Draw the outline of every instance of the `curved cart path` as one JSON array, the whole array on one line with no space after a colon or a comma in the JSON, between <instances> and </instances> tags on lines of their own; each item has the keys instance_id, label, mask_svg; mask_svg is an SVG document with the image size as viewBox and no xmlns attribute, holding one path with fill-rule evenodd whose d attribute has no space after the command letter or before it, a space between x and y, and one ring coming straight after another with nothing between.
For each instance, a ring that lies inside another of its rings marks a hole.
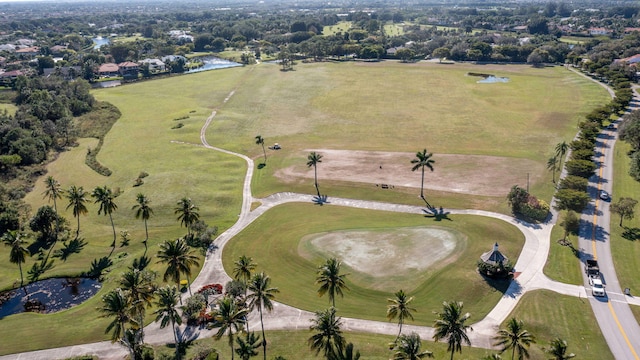
<instances>
[{"instance_id":1,"label":"curved cart path","mask_svg":"<svg viewBox=\"0 0 640 360\"><path fill-rule=\"evenodd\" d=\"M584 286L565 284L550 280L542 273L549 251L551 230L555 221L555 217L543 224L530 224L502 214L478 210L466 210L442 209L451 214L468 214L499 219L514 225L525 235L525 242L515 268L519 275L511 284L505 294L487 316L472 325L473 331L468 333L473 347L492 348L492 338L495 334L498 326L509 316L521 297L525 292L540 289L545 289L572 296L587 297ZM199 276L192 283L193 288L197 289L209 283L225 283L231 279L223 269L221 257L222 251L227 242L269 209L282 204L296 202L317 202L316 196L296 193L277 193L262 199L254 199L251 193L251 183L254 167L253 161L247 156L212 146L206 141L206 132L218 110L214 109L201 129L200 138L202 145L213 150L240 157L247 162L247 170L243 185L243 202L237 222L217 238L215 242L216 248L208 253ZM0 360L19 359L57 359L88 354L95 354L101 359L121 359L128 354L125 348L118 344L106 341L102 342L0 356ZM313 313L275 302L273 312L264 314L265 330L308 330ZM342 198L327 198L322 206L339 206L416 214L424 214L424 207ZM347 331L356 331L395 335L398 329L396 323L347 318L342 317L343 329ZM160 329L158 323L153 323L145 328L145 343L158 345L174 342L171 327ZM183 326L179 330L181 339L193 339L212 336L215 331ZM424 339L431 339L434 330L430 327L404 324L405 332L415 331ZM256 311L249 318L250 329L259 326L259 322ZM252 211L251 204L256 200L262 204ZM234 94L234 89L224 101L225 104Z\"/></svg>"}]
</instances>

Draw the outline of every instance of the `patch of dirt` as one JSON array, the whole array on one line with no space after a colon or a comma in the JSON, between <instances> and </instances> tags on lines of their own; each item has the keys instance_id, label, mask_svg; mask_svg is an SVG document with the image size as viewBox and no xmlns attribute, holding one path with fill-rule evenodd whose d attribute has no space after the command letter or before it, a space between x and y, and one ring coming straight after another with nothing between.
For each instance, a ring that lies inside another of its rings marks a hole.
<instances>
[{"instance_id":1,"label":"patch of dirt","mask_svg":"<svg viewBox=\"0 0 640 360\"><path fill-rule=\"evenodd\" d=\"M544 172L544 164L527 159L477 155L435 154L431 158L435 160L433 172L425 168L424 188L440 191L489 196L505 196L513 185L526 186L527 174L530 174L530 185L540 181ZM421 183L421 170L413 172L410 161L416 157L414 153L338 150L318 149L308 149L304 152L316 151L323 156L322 161L318 166L318 179L347 181L375 184L378 187L393 187L397 186L419 188ZM314 171L303 163L278 170L274 175L283 181L290 182L305 178L314 179Z\"/></svg>"},{"instance_id":2,"label":"patch of dirt","mask_svg":"<svg viewBox=\"0 0 640 360\"><path fill-rule=\"evenodd\" d=\"M450 256L456 248L459 239L454 232L440 228L403 228L380 231L340 231L310 235L303 238L300 243L299 248L300 255L309 259L315 254L321 254L326 257L336 257L351 269L365 275L373 281L367 281L367 287L380 290L387 289L388 284L395 279L414 278L421 272L440 266L442 262L448 262ZM411 285L416 286L415 281Z\"/></svg>"}]
</instances>

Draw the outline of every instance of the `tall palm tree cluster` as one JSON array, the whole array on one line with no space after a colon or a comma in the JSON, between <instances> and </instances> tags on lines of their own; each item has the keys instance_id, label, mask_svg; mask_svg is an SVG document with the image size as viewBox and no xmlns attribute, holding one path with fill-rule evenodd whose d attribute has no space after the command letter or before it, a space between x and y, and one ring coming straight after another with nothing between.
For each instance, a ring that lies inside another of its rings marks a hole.
<instances>
[{"instance_id":1,"label":"tall palm tree cluster","mask_svg":"<svg viewBox=\"0 0 640 360\"><path fill-rule=\"evenodd\" d=\"M267 360L267 342L264 329L263 311L273 311L273 302L279 290L271 286L271 278L263 272L254 272L257 267L252 258L242 255L234 262L233 279L243 285L245 290L243 295L235 297L229 292L217 300L215 309L211 314L214 320L214 326L219 329L213 337L218 340L227 334L232 360L236 354L243 360L247 360L252 357L258 355L257 349L262 347L263 359ZM261 326L261 336L249 330L247 315L254 310L258 310ZM237 336L241 332L245 336Z\"/></svg>"}]
</instances>

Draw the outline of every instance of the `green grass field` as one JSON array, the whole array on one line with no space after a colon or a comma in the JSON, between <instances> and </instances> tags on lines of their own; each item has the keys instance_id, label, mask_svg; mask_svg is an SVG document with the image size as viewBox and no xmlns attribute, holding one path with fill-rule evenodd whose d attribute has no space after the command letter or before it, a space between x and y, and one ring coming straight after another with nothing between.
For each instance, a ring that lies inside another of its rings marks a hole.
<instances>
[{"instance_id":1,"label":"green grass field","mask_svg":"<svg viewBox=\"0 0 640 360\"><path fill-rule=\"evenodd\" d=\"M154 216L149 220L150 239L149 254L156 254L159 242L185 235L173 212L176 202L187 195L200 207L201 219L223 231L235 222L239 212L245 164L241 159L200 147L199 133L205 119L216 109L217 115L207 134L208 143L257 158L263 153L253 138L260 133L268 144L279 141L285 149L269 155L268 166L257 173L253 185L254 195L263 196L279 191L314 192L310 182L282 182L272 175L279 169L306 161L307 149L320 148L414 152L425 147L431 152L507 156L545 162L556 143L573 137L577 121L592 108L608 99L602 88L562 68L535 69L524 66L475 67L468 65L407 64L385 62L373 64L299 64L294 71L284 73L275 65L267 64L172 77L93 92L97 98L116 105L123 115L106 137L98 160L113 171L112 177L99 176L83 163L88 148L96 147L95 139L80 139L78 147L69 150L48 166L48 172L66 188L73 184L89 190L102 185L120 189L114 220L117 231L128 230L132 239L130 247L116 249L113 258L117 260L100 294L79 307L53 315L22 314L1 319L0 337L20 340L0 341L2 354L102 340L107 320L95 318L100 295L116 286L115 282L126 266L143 253L144 226L131 209L138 191L150 198ZM89 214L81 218L81 236L89 243L85 249L46 273L44 277L74 275L87 270L92 260L110 254L111 230L108 217L97 215L97 205L89 204ZM465 297L475 290L488 292L488 285L471 281L464 272L459 279L470 285L459 291L442 290L451 279L433 274L434 282L418 290L427 314L448 297L463 301L479 317L492 307ZM400 188L395 192L373 192L361 184L345 181L321 182L321 186L331 195L417 204L417 189ZM508 212L503 197L467 196L442 192L429 195L446 207L490 209ZM424 224L425 218L373 213L366 216L389 226ZM508 84L481 85L465 74L470 71L487 72L512 78ZM16 266L3 261L0 265L0 288L9 288L19 276ZM25 199L34 212L45 203L41 179ZM466 270L471 269L480 253L488 250L484 240L476 248L468 247L470 257L456 266ZM349 301L366 298L372 293L355 289L345 298L344 311L358 316L359 312ZM300 214L272 210L279 215L278 225L291 224L300 231ZM328 304L314 295L312 271L310 280L297 279L311 292L306 309ZM553 188L550 181L531 184L534 194L549 199ZM344 228L380 226L360 216L351 216L351 223L342 221ZM366 310L362 317L383 318L386 293L377 293L381 311ZM503 224L489 230L457 229L471 237L498 231ZM58 206L75 231L75 221L63 200ZM134 181L142 170L149 174L143 186L133 188ZM442 226L462 226L476 221L458 219ZM323 220L338 224L328 213L334 209L323 208ZM281 236L266 225L257 231L251 230ZM268 268L275 280L284 269ZM274 283L285 290L293 285L278 281ZM184 123L181 129L171 129L178 122ZM34 259L27 260L25 270L33 264ZM318 216L316 207L307 217ZM153 270L162 271L162 267L154 263ZM497 300L498 292L486 295ZM74 326L59 326L72 320ZM307 271L317 264L306 263ZM283 300L292 295L283 291Z\"/></svg>"},{"instance_id":2,"label":"green grass field","mask_svg":"<svg viewBox=\"0 0 640 360\"><path fill-rule=\"evenodd\" d=\"M560 225L555 225L551 234L549 255L544 270L544 274L556 281L571 284L582 285L583 281L580 266L580 261L574 254L570 247L560 245L557 240L562 239L565 232ZM576 245L576 237L570 234L567 240Z\"/></svg>"},{"instance_id":3,"label":"green grass field","mask_svg":"<svg viewBox=\"0 0 640 360\"><path fill-rule=\"evenodd\" d=\"M289 204L272 209L245 229L231 242L226 245L223 254L223 262L226 269L233 269L233 263L241 255L251 256L258 265L258 271L265 271L273 280L273 285L279 288L278 300L296 307L313 311L329 306L328 298L316 296L317 287L314 283L316 269L329 255L314 252L310 258L300 256L301 246L300 239L310 235L328 232L351 230L368 231L372 232L397 228L430 226L451 229L461 234L454 257L441 261L439 266L420 272L416 270L411 281L415 289L410 292L415 298L413 305L419 312L415 314L416 324L431 321L433 312L440 308L443 301L464 301L466 311L473 313L472 323L479 320L491 309L503 294L476 273L476 265L481 254L491 249L495 240L499 241L501 251L515 263L524 242L524 236L513 226L498 220L476 216L450 215L451 221L437 221L421 216L333 207L320 207L310 204ZM344 273L352 273L346 280L350 291L336 301L336 306L344 316L385 321L386 300L401 288L401 279L395 287L392 282L386 290L374 290L361 284L376 282L375 278L365 277L344 265ZM496 286L507 287L508 282ZM429 254L417 254L414 256L429 256ZM410 252L412 248L403 248Z\"/></svg>"},{"instance_id":4,"label":"green grass field","mask_svg":"<svg viewBox=\"0 0 640 360\"><path fill-rule=\"evenodd\" d=\"M312 331L270 331L265 334L269 344L267 350L267 358L271 359L278 355L290 360L318 360L322 355L317 356L312 352L307 344L308 338L312 335ZM367 360L386 360L391 358L392 354L387 345L394 340L394 336L381 335L364 333L344 332L343 334L347 342L353 343L355 350L360 351L361 355L360 359ZM219 360L227 360L231 358L226 337L218 341L207 339L197 341L187 352L187 359L197 353L199 349L210 348L216 349L220 356ZM448 359L450 354L445 343L435 343L427 339L422 339L421 349L431 351L436 359ZM477 359L496 352L484 349L464 346L461 355L456 352L455 359ZM158 353L172 354L175 350L167 346L155 348ZM260 347L258 358L262 357L262 351Z\"/></svg>"},{"instance_id":5,"label":"green grass field","mask_svg":"<svg viewBox=\"0 0 640 360\"><path fill-rule=\"evenodd\" d=\"M0 103L0 111L5 111L5 110L11 115L15 114L17 107L13 104Z\"/></svg>"},{"instance_id":6,"label":"green grass field","mask_svg":"<svg viewBox=\"0 0 640 360\"><path fill-rule=\"evenodd\" d=\"M328 26L324 26L323 29L322 33L324 36L328 36L335 35L339 33L345 33L349 31L351 29L352 23L348 21L344 21L340 22L335 25Z\"/></svg>"},{"instance_id":7,"label":"green grass field","mask_svg":"<svg viewBox=\"0 0 640 360\"><path fill-rule=\"evenodd\" d=\"M536 337L538 343L530 347L531 359L546 359L543 349L557 336L568 342L568 352L576 353L576 358L597 360L602 359L614 359L598 326L590 305L587 299L565 296L544 290L539 290L524 294L522 298L509 318L514 317L524 322L525 328Z\"/></svg>"},{"instance_id":8,"label":"green grass field","mask_svg":"<svg viewBox=\"0 0 640 360\"><path fill-rule=\"evenodd\" d=\"M619 227L620 217L611 213L610 234L610 238L611 250L617 277L622 288L630 288L635 296L640 292L640 278L636 270L640 265L640 243L638 239L634 240L625 238L623 235L627 229L636 229L640 228L640 219L637 215L633 220L624 220L623 227ZM630 145L621 141L617 141L614 150L614 169L612 197L612 201L617 201L622 197L629 197L639 200L638 195L640 192L640 184L628 175L630 163L627 154L630 149ZM636 207L636 215L638 211L638 207Z\"/></svg>"}]
</instances>

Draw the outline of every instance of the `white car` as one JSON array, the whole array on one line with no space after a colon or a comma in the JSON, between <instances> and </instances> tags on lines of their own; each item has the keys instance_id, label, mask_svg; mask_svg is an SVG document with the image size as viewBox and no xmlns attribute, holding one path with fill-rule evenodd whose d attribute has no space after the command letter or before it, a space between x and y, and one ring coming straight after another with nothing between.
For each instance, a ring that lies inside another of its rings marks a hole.
<instances>
[{"instance_id":1,"label":"white car","mask_svg":"<svg viewBox=\"0 0 640 360\"><path fill-rule=\"evenodd\" d=\"M599 194L599 198L603 200L608 200L610 196L609 195L605 190L600 190Z\"/></svg>"},{"instance_id":2,"label":"white car","mask_svg":"<svg viewBox=\"0 0 640 360\"><path fill-rule=\"evenodd\" d=\"M601 280L596 278L597 279L592 279L591 283L592 285L592 292L593 296L597 297L601 297L605 296L605 293L604 286Z\"/></svg>"}]
</instances>

